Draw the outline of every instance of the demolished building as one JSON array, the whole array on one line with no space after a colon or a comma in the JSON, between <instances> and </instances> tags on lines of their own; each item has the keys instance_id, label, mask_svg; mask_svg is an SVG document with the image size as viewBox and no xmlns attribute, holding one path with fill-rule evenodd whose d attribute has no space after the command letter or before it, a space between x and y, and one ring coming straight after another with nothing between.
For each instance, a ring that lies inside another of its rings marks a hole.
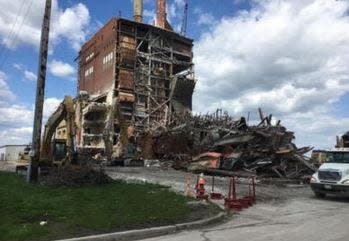
<instances>
[{"instance_id":1,"label":"demolished building","mask_svg":"<svg viewBox=\"0 0 349 241\"><path fill-rule=\"evenodd\" d=\"M166 17L166 0L157 0L157 15L155 25L146 24L142 22L142 14L143 4L142 0L134 0L134 20L114 17L105 25L87 42L83 45L79 54L79 65L78 96L75 101L76 119L76 148L82 152L88 152L93 154L104 152L109 156L113 153L118 156L129 142L133 142L135 134L170 123L173 114L179 115L190 112L192 107L192 96L195 84L193 57L193 40L174 32Z\"/></svg>"},{"instance_id":2,"label":"demolished building","mask_svg":"<svg viewBox=\"0 0 349 241\"><path fill-rule=\"evenodd\" d=\"M271 125L271 116L263 117L261 113L261 124L257 126L249 126L244 117L237 120L221 111L212 115L192 116L192 96L196 84L193 60L193 40L174 32L166 17L166 0L157 0L157 13L155 25L142 23L142 14L143 4L142 0L134 0L134 21L118 17L113 18L82 46L79 56L78 94L72 105L67 97L60 108L51 116L46 127L44 140L47 157L49 142L55 129L55 138L67 137L68 154L77 153L85 157L100 156L110 161L121 158L128 158L172 160L174 165L181 166L188 170L200 169L207 160L215 160L208 165L210 169L243 170L253 173L260 171L281 177L297 177L315 171L303 155L312 148L298 148L291 142L294 138L293 132L287 131L279 122L275 125Z\"/></svg>"}]
</instances>

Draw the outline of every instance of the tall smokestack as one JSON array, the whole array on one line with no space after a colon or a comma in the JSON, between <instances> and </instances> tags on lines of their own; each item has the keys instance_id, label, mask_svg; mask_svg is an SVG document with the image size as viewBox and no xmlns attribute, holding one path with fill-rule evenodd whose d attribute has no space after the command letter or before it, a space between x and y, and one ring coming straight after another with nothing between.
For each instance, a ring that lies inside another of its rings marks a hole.
<instances>
[{"instance_id":1,"label":"tall smokestack","mask_svg":"<svg viewBox=\"0 0 349 241\"><path fill-rule=\"evenodd\" d=\"M156 25L157 27L164 28L165 30L166 26L167 19L166 12L166 0L157 0L157 8Z\"/></svg>"},{"instance_id":2,"label":"tall smokestack","mask_svg":"<svg viewBox=\"0 0 349 241\"><path fill-rule=\"evenodd\" d=\"M134 0L134 20L137 22L142 22L142 21L143 15L142 17L143 11L143 0Z\"/></svg>"}]
</instances>

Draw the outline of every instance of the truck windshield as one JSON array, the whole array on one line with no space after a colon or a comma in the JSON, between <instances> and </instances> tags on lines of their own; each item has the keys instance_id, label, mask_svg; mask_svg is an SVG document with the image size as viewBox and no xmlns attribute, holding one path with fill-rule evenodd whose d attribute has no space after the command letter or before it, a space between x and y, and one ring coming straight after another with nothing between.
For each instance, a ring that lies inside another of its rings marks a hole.
<instances>
[{"instance_id":1,"label":"truck windshield","mask_svg":"<svg viewBox=\"0 0 349 241\"><path fill-rule=\"evenodd\" d=\"M326 155L326 162L331 163L349 163L349 152L328 152Z\"/></svg>"}]
</instances>

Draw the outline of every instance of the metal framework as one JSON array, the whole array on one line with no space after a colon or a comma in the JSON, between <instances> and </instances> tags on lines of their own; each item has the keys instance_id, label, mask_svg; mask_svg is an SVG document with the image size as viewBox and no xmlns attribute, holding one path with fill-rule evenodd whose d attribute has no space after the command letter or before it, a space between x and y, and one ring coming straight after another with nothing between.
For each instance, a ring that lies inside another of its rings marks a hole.
<instances>
[{"instance_id":1,"label":"metal framework","mask_svg":"<svg viewBox=\"0 0 349 241\"><path fill-rule=\"evenodd\" d=\"M174 32L151 25L120 18L115 18L110 21L88 42L80 53L81 58L80 63L80 80L83 85L81 90L85 90L90 96L87 102L81 101L81 142L79 146L84 149L93 148L99 151L104 148L108 156L121 146L125 147L135 137L145 131L167 126L171 121L173 115L191 111L192 97L195 84L193 65L192 40ZM89 78L84 75L86 70L92 67L96 73ZM112 61L108 61L106 66L104 58L111 55L112 50ZM113 64L112 72L108 71ZM103 104L103 110L99 109ZM92 60L88 57L92 55Z\"/></svg>"},{"instance_id":2,"label":"metal framework","mask_svg":"<svg viewBox=\"0 0 349 241\"><path fill-rule=\"evenodd\" d=\"M178 76L187 76L191 74L191 81L194 82L193 73L192 52L187 53L174 50L174 42L173 33L155 28L151 26L142 24L130 24L126 25L121 21L118 27L117 57L119 55L119 60L116 65L116 70L117 80L124 81L125 75L132 76L133 80L133 88L126 89L119 84L117 90L119 95L125 93L135 96L134 97L132 106L128 101L119 101L119 105L122 113L125 119L133 122L137 129L154 128L160 125L164 126L168 123L173 112L171 97L176 86L176 80ZM128 78L129 83L131 78Z\"/></svg>"}]
</instances>

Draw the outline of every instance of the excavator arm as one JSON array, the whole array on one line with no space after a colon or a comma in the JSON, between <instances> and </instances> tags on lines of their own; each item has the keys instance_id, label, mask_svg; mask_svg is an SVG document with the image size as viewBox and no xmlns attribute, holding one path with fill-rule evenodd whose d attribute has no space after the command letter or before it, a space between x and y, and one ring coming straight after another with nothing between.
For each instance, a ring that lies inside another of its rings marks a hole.
<instances>
[{"instance_id":1,"label":"excavator arm","mask_svg":"<svg viewBox=\"0 0 349 241\"><path fill-rule=\"evenodd\" d=\"M52 138L59 124L64 120L66 121L67 137L67 149L68 159L72 160L71 159L73 154L74 148L74 135L75 137L74 119L75 115L74 104L72 97L66 96L55 112L50 116L45 126L45 128L42 143L41 155L40 160L43 162L53 162L53 151L51 147Z\"/></svg>"}]
</instances>

